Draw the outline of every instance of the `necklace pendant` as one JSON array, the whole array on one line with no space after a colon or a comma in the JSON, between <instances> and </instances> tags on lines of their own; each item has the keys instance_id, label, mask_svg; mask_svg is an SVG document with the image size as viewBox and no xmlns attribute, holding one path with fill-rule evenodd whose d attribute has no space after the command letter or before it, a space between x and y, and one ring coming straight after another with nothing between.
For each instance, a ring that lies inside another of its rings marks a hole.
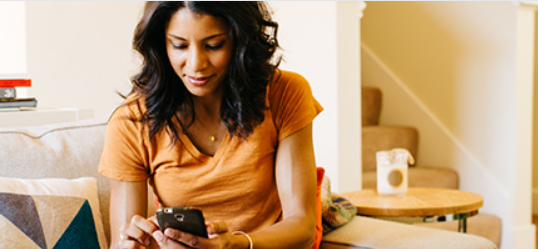
<instances>
[{"instance_id":1,"label":"necklace pendant","mask_svg":"<svg viewBox=\"0 0 538 249\"><path fill-rule=\"evenodd\" d=\"M210 141L212 142L216 140L215 136L211 135L209 138Z\"/></svg>"}]
</instances>

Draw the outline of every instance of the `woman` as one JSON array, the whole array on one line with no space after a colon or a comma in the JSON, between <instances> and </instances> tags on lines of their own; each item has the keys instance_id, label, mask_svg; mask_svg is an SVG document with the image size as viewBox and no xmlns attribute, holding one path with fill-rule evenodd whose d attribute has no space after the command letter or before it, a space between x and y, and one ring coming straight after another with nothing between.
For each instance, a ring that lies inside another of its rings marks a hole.
<instances>
[{"instance_id":1,"label":"woman","mask_svg":"<svg viewBox=\"0 0 538 249\"><path fill-rule=\"evenodd\" d=\"M312 121L322 108L313 97L307 81L298 74L277 70L281 58L272 58L278 46L276 38L277 24L272 21L263 3L251 2L148 2L135 32L134 47L143 57L143 66L140 73L132 77L133 89L121 107L117 109L109 121L104 151L98 171L111 179L111 248L141 248L145 246L165 248L313 248L316 226L316 171L312 140ZM154 217L146 219L148 183L152 188L159 206L194 206L202 210L206 220L209 239L168 228L162 233Z\"/></svg>"}]
</instances>

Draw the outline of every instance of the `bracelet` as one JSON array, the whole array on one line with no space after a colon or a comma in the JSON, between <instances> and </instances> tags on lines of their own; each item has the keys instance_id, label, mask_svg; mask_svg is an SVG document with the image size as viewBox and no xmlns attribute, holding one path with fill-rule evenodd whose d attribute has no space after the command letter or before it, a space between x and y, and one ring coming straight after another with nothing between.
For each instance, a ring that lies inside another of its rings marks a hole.
<instances>
[{"instance_id":1,"label":"bracelet","mask_svg":"<svg viewBox=\"0 0 538 249\"><path fill-rule=\"evenodd\" d=\"M253 242L250 236L246 233L242 231L235 231L231 233L233 234L231 235L242 235L246 236L249 242L249 244L248 249L253 249Z\"/></svg>"}]
</instances>

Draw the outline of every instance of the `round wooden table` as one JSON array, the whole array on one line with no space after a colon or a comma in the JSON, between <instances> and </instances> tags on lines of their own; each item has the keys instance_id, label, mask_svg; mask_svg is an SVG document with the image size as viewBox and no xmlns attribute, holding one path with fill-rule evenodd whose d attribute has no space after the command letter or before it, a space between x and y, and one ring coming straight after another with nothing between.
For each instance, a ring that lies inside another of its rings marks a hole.
<instances>
[{"instance_id":1,"label":"round wooden table","mask_svg":"<svg viewBox=\"0 0 538 249\"><path fill-rule=\"evenodd\" d=\"M367 189L341 194L357 207L357 214L407 223L448 221L459 220L459 232L466 232L466 225L467 218L478 214L478 209L483 206L483 197L474 193L452 189L430 188L409 188L406 194L401 196L385 195L379 195L375 189Z\"/></svg>"}]
</instances>

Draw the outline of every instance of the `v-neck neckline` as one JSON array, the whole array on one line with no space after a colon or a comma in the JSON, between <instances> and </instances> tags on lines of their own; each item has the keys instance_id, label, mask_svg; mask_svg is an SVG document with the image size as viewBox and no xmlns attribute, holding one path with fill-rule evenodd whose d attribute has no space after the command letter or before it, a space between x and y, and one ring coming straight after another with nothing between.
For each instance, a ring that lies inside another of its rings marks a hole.
<instances>
[{"instance_id":1,"label":"v-neck neckline","mask_svg":"<svg viewBox=\"0 0 538 249\"><path fill-rule=\"evenodd\" d=\"M220 144L215 152L215 154L211 156L203 153L199 150L185 132L181 132L180 137L180 138L182 142L185 146L189 153L200 161L206 161L210 160L215 161L215 162L219 160L222 155L225 151L229 144L231 139L228 131L227 130Z\"/></svg>"}]
</instances>

